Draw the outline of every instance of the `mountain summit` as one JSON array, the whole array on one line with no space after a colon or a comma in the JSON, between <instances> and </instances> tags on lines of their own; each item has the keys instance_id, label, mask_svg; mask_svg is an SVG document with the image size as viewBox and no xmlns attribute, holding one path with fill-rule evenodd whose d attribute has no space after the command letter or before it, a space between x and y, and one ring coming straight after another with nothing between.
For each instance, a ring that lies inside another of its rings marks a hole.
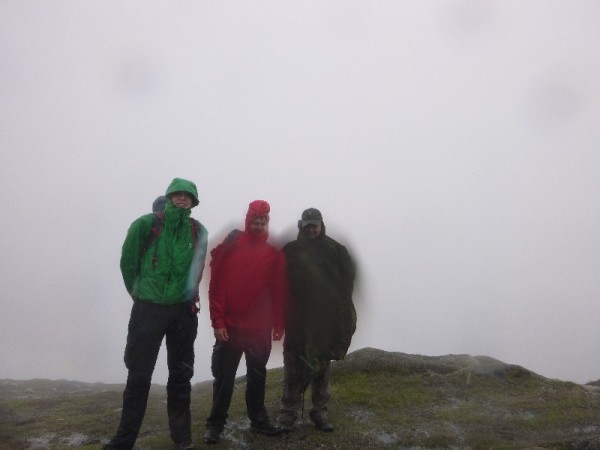
<instances>
[{"instance_id":1,"label":"mountain summit","mask_svg":"<svg viewBox=\"0 0 600 450\"><path fill-rule=\"evenodd\" d=\"M290 433L277 438L251 434L244 410L244 377L238 377L228 423L218 448L243 449L281 448L294 449L332 448L347 449L382 448L422 449L441 448L468 449L493 448L600 449L600 387L597 382L584 385L545 378L520 366L508 364L487 356L456 355L426 356L364 348L348 355L345 360L333 363L332 399L329 416L335 427L335 433L321 433L312 426L306 410L296 429ZM61 380L0 380L0 449L38 449L97 448L108 440L116 428L120 413L122 385L91 384ZM168 433L164 386L153 385L146 416L137 445L139 449L171 449ZM211 380L193 386L192 407L195 442L200 443L210 405ZM278 368L268 371L266 404L272 417L277 417L283 370Z\"/></svg>"}]
</instances>

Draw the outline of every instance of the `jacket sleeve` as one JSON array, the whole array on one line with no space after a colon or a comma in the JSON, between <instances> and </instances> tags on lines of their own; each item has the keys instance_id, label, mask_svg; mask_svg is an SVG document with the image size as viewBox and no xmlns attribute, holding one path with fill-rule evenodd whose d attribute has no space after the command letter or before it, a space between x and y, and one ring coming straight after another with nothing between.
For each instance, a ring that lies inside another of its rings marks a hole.
<instances>
[{"instance_id":1,"label":"jacket sleeve","mask_svg":"<svg viewBox=\"0 0 600 450\"><path fill-rule=\"evenodd\" d=\"M356 276L356 267L346 247L341 244L338 249L339 264L342 276L343 288L344 295L351 298L353 293L354 284Z\"/></svg>"},{"instance_id":2,"label":"jacket sleeve","mask_svg":"<svg viewBox=\"0 0 600 450\"><path fill-rule=\"evenodd\" d=\"M216 329L221 328L225 328L225 299L223 298L221 286L220 270L224 251L224 244L221 244L211 251L212 260L210 266L211 270L209 286L209 308L212 327Z\"/></svg>"},{"instance_id":3,"label":"jacket sleeve","mask_svg":"<svg viewBox=\"0 0 600 450\"><path fill-rule=\"evenodd\" d=\"M285 307L287 302L287 276L285 262L285 256L283 251L277 251L275 269L273 273L272 288L273 299L272 304L273 328L277 330L283 330L284 328Z\"/></svg>"},{"instance_id":4,"label":"jacket sleeve","mask_svg":"<svg viewBox=\"0 0 600 450\"><path fill-rule=\"evenodd\" d=\"M340 312L342 328L343 328L342 338L346 351L349 346L353 335L356 329L356 321L357 323L356 310L353 301L353 292L356 275L356 266L345 246L341 245L338 248L339 263L341 271L342 287L341 297L342 303Z\"/></svg>"},{"instance_id":5,"label":"jacket sleeve","mask_svg":"<svg viewBox=\"0 0 600 450\"><path fill-rule=\"evenodd\" d=\"M207 252L208 231L206 229L203 225L199 224L196 240L197 242L188 278L186 291L188 292L188 296L187 301L192 302L199 296L199 285L202 278L204 269Z\"/></svg>"},{"instance_id":6,"label":"jacket sleeve","mask_svg":"<svg viewBox=\"0 0 600 450\"><path fill-rule=\"evenodd\" d=\"M133 297L133 290L136 278L139 274L141 262L141 253L144 242L150 231L152 214L141 217L132 223L129 228L124 242L122 248L120 263L120 267L125 286L129 294Z\"/></svg>"}]
</instances>

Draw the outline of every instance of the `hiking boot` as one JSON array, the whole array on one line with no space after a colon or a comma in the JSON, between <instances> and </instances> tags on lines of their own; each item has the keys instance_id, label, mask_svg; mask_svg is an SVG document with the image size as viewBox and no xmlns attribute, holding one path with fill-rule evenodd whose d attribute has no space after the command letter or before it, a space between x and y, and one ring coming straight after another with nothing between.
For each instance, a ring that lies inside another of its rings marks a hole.
<instances>
[{"instance_id":1,"label":"hiking boot","mask_svg":"<svg viewBox=\"0 0 600 450\"><path fill-rule=\"evenodd\" d=\"M218 429L210 427L209 427L205 433L203 438L205 443L208 444L216 444L219 442L221 433Z\"/></svg>"},{"instance_id":2,"label":"hiking boot","mask_svg":"<svg viewBox=\"0 0 600 450\"><path fill-rule=\"evenodd\" d=\"M278 427L273 425L268 421L269 420L259 423L251 423L251 431L267 435L268 436L278 436L282 433L282 429Z\"/></svg>"},{"instance_id":3,"label":"hiking boot","mask_svg":"<svg viewBox=\"0 0 600 450\"><path fill-rule=\"evenodd\" d=\"M323 419L313 420L316 428L321 431L328 432L333 432L334 428L332 424Z\"/></svg>"},{"instance_id":4,"label":"hiking boot","mask_svg":"<svg viewBox=\"0 0 600 450\"><path fill-rule=\"evenodd\" d=\"M281 418L279 422L282 432L287 433L292 431L294 426L294 422L293 420L285 419L281 420Z\"/></svg>"},{"instance_id":5,"label":"hiking boot","mask_svg":"<svg viewBox=\"0 0 600 450\"><path fill-rule=\"evenodd\" d=\"M315 414L311 413L310 418L313 422L315 426L318 430L326 432L330 432L334 431L334 427L327 421L326 415L322 413L320 414Z\"/></svg>"},{"instance_id":6,"label":"hiking boot","mask_svg":"<svg viewBox=\"0 0 600 450\"><path fill-rule=\"evenodd\" d=\"M177 446L178 450L195 450L195 446L191 443L187 443L185 444L180 444Z\"/></svg>"},{"instance_id":7,"label":"hiking boot","mask_svg":"<svg viewBox=\"0 0 600 450\"><path fill-rule=\"evenodd\" d=\"M292 431L294 424L296 420L296 416L286 411L287 412L282 412L279 416L279 424L283 432L287 433L288 432Z\"/></svg>"}]
</instances>

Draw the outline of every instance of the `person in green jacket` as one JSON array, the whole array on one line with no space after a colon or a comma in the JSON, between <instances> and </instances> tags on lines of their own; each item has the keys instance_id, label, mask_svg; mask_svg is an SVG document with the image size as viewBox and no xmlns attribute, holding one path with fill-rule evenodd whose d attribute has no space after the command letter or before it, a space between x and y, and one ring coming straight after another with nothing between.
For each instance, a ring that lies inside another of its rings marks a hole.
<instances>
[{"instance_id":1,"label":"person in green jacket","mask_svg":"<svg viewBox=\"0 0 600 450\"><path fill-rule=\"evenodd\" d=\"M164 211L143 215L131 224L122 248L120 266L125 286L133 301L124 358L128 373L127 382L123 395L123 406L119 428L114 438L106 445L105 449L132 449L135 443L145 412L153 372L162 341L166 335L166 342L169 376L167 386L167 407L171 439L180 449L192 449L191 430L190 397L194 363L194 343L197 334L199 301L199 283L202 277L207 249L207 231L203 225L190 217L192 208L199 204L197 189L193 182L176 177L170 184L165 194L167 201Z\"/></svg>"},{"instance_id":2,"label":"person in green jacket","mask_svg":"<svg viewBox=\"0 0 600 450\"><path fill-rule=\"evenodd\" d=\"M286 308L284 352L284 378L279 421L283 431L291 431L302 403L303 395L309 384L312 390L310 417L317 429L330 433L335 428L328 422L327 411L330 398L330 361L344 359L356 328L356 313L352 298L356 269L346 247L327 236L321 212L314 208L308 208L303 212L298 224L299 231L297 239L286 244L283 249L285 255L288 278L289 299Z\"/></svg>"}]
</instances>

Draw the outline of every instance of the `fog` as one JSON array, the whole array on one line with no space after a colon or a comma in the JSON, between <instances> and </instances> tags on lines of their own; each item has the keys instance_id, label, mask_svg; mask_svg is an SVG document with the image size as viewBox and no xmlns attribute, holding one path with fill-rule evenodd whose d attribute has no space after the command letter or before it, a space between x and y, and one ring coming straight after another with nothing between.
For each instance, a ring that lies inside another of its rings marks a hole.
<instances>
[{"instance_id":1,"label":"fog","mask_svg":"<svg viewBox=\"0 0 600 450\"><path fill-rule=\"evenodd\" d=\"M350 351L365 347L427 355L460 354L485 355L525 367L544 376L583 383L600 378L600 152L600 3L593 1L263 1L256 2L26 1L0 2L0 200L4 216L1 238L0 378L48 378L113 383L126 381L126 370L122 360L131 303L119 271L120 249L130 222L146 212L175 176L195 181L201 202L192 214L210 230L209 250L233 227L241 227L249 201L263 198L272 204L270 234L275 244L294 238L294 227L303 209L314 206L322 211L329 235L347 245L361 270L357 288L358 328ZM210 379L210 357L213 339L208 317L207 270L202 284L194 382ZM153 381L165 384L167 373L163 347ZM281 343L275 343L270 367L281 366Z\"/></svg>"}]
</instances>

